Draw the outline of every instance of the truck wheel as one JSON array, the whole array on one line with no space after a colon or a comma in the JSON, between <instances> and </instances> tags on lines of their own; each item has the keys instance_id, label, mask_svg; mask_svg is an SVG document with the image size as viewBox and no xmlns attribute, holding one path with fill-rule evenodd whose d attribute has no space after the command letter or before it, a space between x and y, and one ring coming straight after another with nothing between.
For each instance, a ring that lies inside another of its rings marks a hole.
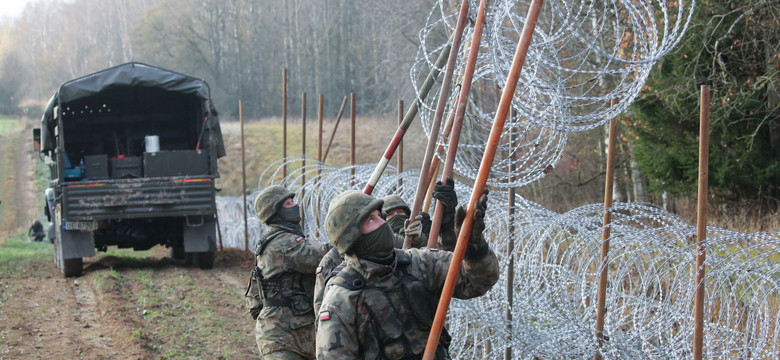
<instances>
[{"instance_id":1,"label":"truck wheel","mask_svg":"<svg viewBox=\"0 0 780 360\"><path fill-rule=\"evenodd\" d=\"M63 260L63 272L65 277L77 277L82 275L83 262L83 258L74 258L72 259L67 259Z\"/></svg>"},{"instance_id":2,"label":"truck wheel","mask_svg":"<svg viewBox=\"0 0 780 360\"><path fill-rule=\"evenodd\" d=\"M200 252L194 255L197 255L197 263L201 269L209 269L213 268L215 255L213 250L208 252Z\"/></svg>"},{"instance_id":3,"label":"truck wheel","mask_svg":"<svg viewBox=\"0 0 780 360\"><path fill-rule=\"evenodd\" d=\"M185 255L184 248L182 247L177 247L175 246L170 248L170 257L175 260L185 260Z\"/></svg>"}]
</instances>

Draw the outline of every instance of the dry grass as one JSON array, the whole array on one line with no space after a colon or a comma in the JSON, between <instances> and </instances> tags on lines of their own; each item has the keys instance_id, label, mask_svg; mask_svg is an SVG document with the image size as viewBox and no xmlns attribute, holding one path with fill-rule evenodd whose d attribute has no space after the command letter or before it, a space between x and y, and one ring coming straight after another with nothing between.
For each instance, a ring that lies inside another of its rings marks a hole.
<instances>
[{"instance_id":1,"label":"dry grass","mask_svg":"<svg viewBox=\"0 0 780 360\"><path fill-rule=\"evenodd\" d=\"M266 118L266 119L246 121L244 125L244 137L246 157L246 182L248 191L257 187L260 174L275 161L283 157L283 127L281 118ZM356 164L375 163L380 160L398 127L397 118L393 116L385 117L359 117L356 121L355 150ZM239 122L222 121L221 124L227 155L219 160L219 169L221 178L217 181L217 187L222 189L219 195L240 195L242 186L241 155L241 130ZM331 146L326 159L326 165L341 167L350 165L350 119L346 115L340 121ZM417 119L410 127L404 138L404 169L420 166L427 142L421 126ZM287 157L296 157L302 155L301 120L288 118L287 131ZM316 119L307 119L306 128L306 157L315 160L318 156L318 125ZM335 125L335 119L325 119L323 124L322 147L323 156L326 149ZM391 161L391 166L396 166L397 153ZM293 169L289 168L288 173Z\"/></svg>"}]
</instances>

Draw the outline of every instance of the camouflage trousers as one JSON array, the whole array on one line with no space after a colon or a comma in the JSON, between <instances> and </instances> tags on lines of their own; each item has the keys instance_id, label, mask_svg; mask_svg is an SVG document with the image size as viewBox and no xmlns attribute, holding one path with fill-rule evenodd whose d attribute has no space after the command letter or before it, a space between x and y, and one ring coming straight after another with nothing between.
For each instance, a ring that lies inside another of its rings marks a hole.
<instances>
[{"instance_id":1,"label":"camouflage trousers","mask_svg":"<svg viewBox=\"0 0 780 360\"><path fill-rule=\"evenodd\" d=\"M314 324L313 323L294 329L286 329L288 332L280 338L275 336L267 336L269 332L257 331L268 324L259 324L256 327L256 342L262 359L271 360L306 360L315 358L315 349Z\"/></svg>"}]
</instances>

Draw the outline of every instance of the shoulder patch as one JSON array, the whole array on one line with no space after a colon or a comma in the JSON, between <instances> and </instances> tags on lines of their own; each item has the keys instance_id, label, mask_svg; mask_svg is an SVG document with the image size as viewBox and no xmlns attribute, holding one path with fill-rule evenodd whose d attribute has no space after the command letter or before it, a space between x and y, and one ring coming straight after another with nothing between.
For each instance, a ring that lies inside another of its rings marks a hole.
<instances>
[{"instance_id":1,"label":"shoulder patch","mask_svg":"<svg viewBox=\"0 0 780 360\"><path fill-rule=\"evenodd\" d=\"M327 311L321 311L319 314L319 320L322 321L326 321L330 319L330 312L326 310Z\"/></svg>"},{"instance_id":2,"label":"shoulder patch","mask_svg":"<svg viewBox=\"0 0 780 360\"><path fill-rule=\"evenodd\" d=\"M297 242L301 242L305 240L305 237L300 237L296 239Z\"/></svg>"},{"instance_id":3,"label":"shoulder patch","mask_svg":"<svg viewBox=\"0 0 780 360\"><path fill-rule=\"evenodd\" d=\"M429 248L428 250L432 252L437 252L440 250L437 248Z\"/></svg>"},{"instance_id":4,"label":"shoulder patch","mask_svg":"<svg viewBox=\"0 0 780 360\"><path fill-rule=\"evenodd\" d=\"M323 269L322 266L318 266L315 271L315 274L319 274L321 273Z\"/></svg>"}]
</instances>

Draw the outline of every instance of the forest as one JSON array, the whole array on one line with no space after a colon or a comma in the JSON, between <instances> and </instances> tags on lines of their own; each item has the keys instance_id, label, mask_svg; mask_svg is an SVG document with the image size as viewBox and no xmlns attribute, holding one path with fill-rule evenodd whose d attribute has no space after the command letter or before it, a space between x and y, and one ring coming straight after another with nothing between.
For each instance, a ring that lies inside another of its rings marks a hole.
<instances>
[{"instance_id":1,"label":"forest","mask_svg":"<svg viewBox=\"0 0 780 360\"><path fill-rule=\"evenodd\" d=\"M37 116L57 86L67 80L128 61L139 61L203 77L211 86L218 110L226 120L238 118L238 99L243 99L243 115L251 120L281 116L282 68L288 68L288 110L301 108L299 93L326 94L325 113L336 114L343 95L358 94L357 114L393 115L398 100L414 100L410 70L421 42L420 31L430 17L440 16L434 2L402 1L291 0L287 1L217 0L32 0L18 17L0 21L0 114ZM657 202L674 211L674 199L695 197L698 160L698 90L703 83L712 86L710 189L714 202L726 210L736 203L759 214L776 212L780 195L780 114L778 89L780 78L780 26L777 21L779 4L773 0L698 1L689 28L675 49L656 64L635 103L619 117L621 136L615 200ZM599 128L570 141L554 172L520 192L542 203L550 203L549 189L570 194L552 209L572 208L573 202L600 202L603 169L605 128ZM443 11L457 13L458 1L441 1Z\"/></svg>"}]
</instances>

